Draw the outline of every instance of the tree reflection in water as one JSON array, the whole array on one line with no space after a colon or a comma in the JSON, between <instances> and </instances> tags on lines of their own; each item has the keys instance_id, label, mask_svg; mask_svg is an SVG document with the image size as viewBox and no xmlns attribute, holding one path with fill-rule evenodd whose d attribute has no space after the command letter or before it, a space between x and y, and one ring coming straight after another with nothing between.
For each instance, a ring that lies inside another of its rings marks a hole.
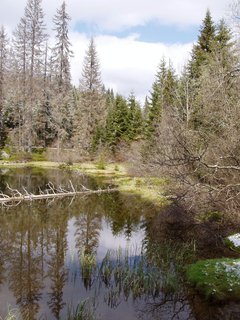
<instances>
[{"instance_id":1,"label":"tree reflection in water","mask_svg":"<svg viewBox=\"0 0 240 320\"><path fill-rule=\"evenodd\" d=\"M89 313L94 318L94 312L98 320L124 319L128 320L145 319L153 320L186 319L221 319L223 309L215 305L211 306L197 295L192 297L184 281L182 266L192 262L195 252L195 244L192 231L186 238L192 222L181 209L172 208L160 211L158 215L152 205L144 205L138 197L118 194L91 196L85 198L63 199L51 203L43 201L22 204L14 208L2 209L0 217L0 317L5 317L8 303L18 308L24 320L51 319L68 319L68 308L76 310L78 303L85 315ZM69 173L65 173L55 170L39 174L29 171L34 177L26 176L27 171L21 170L19 175L10 173L11 187L19 187L19 183L24 183L31 190L37 189L37 184L44 184L50 180L54 183L61 183L70 177ZM96 182L84 177L83 185L98 187ZM225 314L237 314L240 306L236 304L232 310L226 308ZM3 180L4 184L9 181L7 175ZM179 226L179 219L183 222Z\"/></svg>"}]
</instances>

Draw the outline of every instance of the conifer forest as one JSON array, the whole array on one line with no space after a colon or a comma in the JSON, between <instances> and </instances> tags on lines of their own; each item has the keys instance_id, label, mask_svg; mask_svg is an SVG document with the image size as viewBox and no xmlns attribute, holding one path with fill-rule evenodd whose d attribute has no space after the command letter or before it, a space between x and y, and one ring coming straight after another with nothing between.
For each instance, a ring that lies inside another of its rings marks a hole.
<instances>
[{"instance_id":1,"label":"conifer forest","mask_svg":"<svg viewBox=\"0 0 240 320\"><path fill-rule=\"evenodd\" d=\"M2 25L0 33L0 144L18 151L29 153L35 148L57 147L59 158L61 148L73 148L79 157L92 157L102 153L123 158L129 156L129 160L137 161L143 165L147 171L152 170L156 173L170 175L181 184L180 193L207 194L211 206L220 206L222 202L232 213L239 205L239 174L240 170L239 125L240 114L239 101L239 33L237 37L224 20L214 22L208 9L202 22L197 41L193 47L190 59L186 64L181 74L177 74L171 64L164 58L159 57L160 62L155 74L155 80L148 92L143 107L136 99L133 92L129 92L129 97L125 97L109 88L105 88L101 78L101 70L94 38L91 38L85 54L83 66L78 88L71 84L70 60L73 55L68 35L68 27L70 18L64 1L53 18L53 29L55 33L55 43L50 47L45 29L44 16L40 0L29 0L26 5L24 14L12 35L8 35ZM238 22L239 5L234 11L236 23Z\"/></svg>"},{"instance_id":2,"label":"conifer forest","mask_svg":"<svg viewBox=\"0 0 240 320\"><path fill-rule=\"evenodd\" d=\"M83 192L105 193L95 209L92 202L85 199L73 206L74 210L82 210L86 216L72 217L70 224L79 240L78 259L81 263L81 275L86 291L94 287L91 275L98 269L101 285L109 289L113 280L120 286L103 300L111 305L123 294L125 302L130 297L149 295L144 282L150 283L152 278L142 279L135 269L139 259L131 270L131 259L124 259L128 262L129 292L123 284L128 273L118 273L107 254L101 267L95 258L101 227L101 219L98 210L104 213L107 225L115 236L123 232L129 240L135 231L134 226L143 221L136 215L143 210L137 201L111 195L111 202L107 194L119 187L120 191L131 196L137 191L147 203L146 214L139 235L145 227L146 256L141 269L143 273L160 261L165 261L164 251L171 262L160 268L168 271L168 276L159 282L163 287L155 286L152 307L162 291L169 303L171 289L177 290L179 301L186 303L185 291L176 286L174 281L181 278L179 274L186 278L211 301L240 300L239 284L233 291L233 296L226 298L218 286L212 291L216 282L208 288L204 282L199 285L195 277L202 265L195 265L186 272L185 266L202 259L217 258L234 258L230 265L239 265L240 240L236 251L225 239L226 235L233 234L240 225L240 0L234 1L228 18L215 21L210 10L206 11L188 59L180 72L176 71L168 57L159 56L159 66L151 72L155 75L151 88L146 88L145 101L139 101L134 92L130 88L128 97L108 87L103 82L96 38L91 36L83 58L82 72L79 76L79 85L74 85L72 80L71 60L75 54L69 35L71 18L65 1L57 8L52 20L52 30L55 36L53 42L46 31L45 16L42 6L42 0L26 0L25 12L10 35L4 25L0 27L0 202L11 196L25 199L23 195L39 197L45 193L52 195ZM53 210L50 203L47 207L51 214L42 218L38 236L42 239L42 267L45 262L43 252L50 257L47 267L52 280L61 293L47 304L52 307L52 317L47 314L46 319L98 319L89 313L82 317L77 313L67 316L62 292L64 285L58 286L57 281L65 281L65 274L55 278L55 267L64 268L64 255L67 249L67 221L62 213L61 218L57 217L57 212L68 206L60 199L61 204ZM67 175L66 170L82 169L86 163L96 164L98 179L103 179L104 185L83 178L82 189L78 190L71 180L69 189L61 187L61 175L56 177L56 188L50 183L46 192L37 185L32 194L24 188L31 182L20 175L21 185L14 189L6 183L1 172L6 164L25 165L35 160L53 164ZM20 298L16 299L22 318L4 318L3 306L0 302L0 319L15 319L32 320L37 319L41 309L36 301L26 293L26 304ZM179 319L186 320L239 319L239 314L229 318L213 317L210 310L208 316L194 312L187 315L185 305L177 314L162 318L154 313L151 319ZM30 241L24 247L25 235L11 240L16 259L20 258L17 248L21 240L21 247L27 248L22 263L31 257L26 252L38 239ZM4 232L0 227L0 301L1 296L1 285L4 281L4 261L8 259L1 237ZM193 230L188 240L181 249L175 245L169 251L165 250L176 235L185 236L189 230ZM158 213L162 211L158 206L166 208L167 224L150 212L152 192L157 203L152 204ZM24 211L20 203L19 211L24 217L21 226L25 231L26 210L31 210L31 219L36 219L35 204ZM55 231L43 231L45 219L58 226ZM17 298L25 280L14 287L14 280L10 287ZM4 215L0 212L0 225L7 227L9 214ZM165 246L163 252L151 246L157 242ZM26 227L30 240L30 228L36 223L32 220ZM38 288L33 287L29 292L40 292L40 270ZM170 238L166 242L160 237L164 231ZM52 251L46 245L53 238L54 245ZM127 201L134 207L130 214L126 206ZM159 252L158 261L153 259L153 252ZM33 261L27 266L35 272L40 264L32 269ZM135 279L142 289L136 293ZM155 269L146 272L154 278ZM169 275L170 271L176 276L173 281ZM185 268L173 267L175 262ZM110 269L112 273L108 280L106 275ZM21 230L8 234L21 234ZM191 251L196 258L189 258ZM17 222L12 230L18 230ZM110 174L114 176L109 184ZM117 210L117 218L112 214ZM111 320L109 316L101 320ZM121 166L128 168L126 173ZM135 191L130 190L134 183ZM152 239L159 236L158 242ZM122 257L115 260L120 263ZM54 305L58 297L60 302ZM176 226L171 219L176 219ZM14 265L12 256L10 263Z\"/></svg>"}]
</instances>

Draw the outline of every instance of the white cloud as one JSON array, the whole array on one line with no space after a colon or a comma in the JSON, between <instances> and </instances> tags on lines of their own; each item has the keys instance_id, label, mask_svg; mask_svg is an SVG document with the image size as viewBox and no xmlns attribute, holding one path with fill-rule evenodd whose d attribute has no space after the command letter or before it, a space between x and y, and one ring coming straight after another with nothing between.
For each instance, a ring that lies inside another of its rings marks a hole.
<instances>
[{"instance_id":1,"label":"white cloud","mask_svg":"<svg viewBox=\"0 0 240 320\"><path fill-rule=\"evenodd\" d=\"M161 43L150 43L138 41L136 35L129 37L120 39L114 36L100 36L96 38L96 45L101 66L103 82L107 88L112 88L116 91L126 96L133 90L140 101L143 101L145 96L151 88L155 73L162 57L171 60L176 70L180 72L189 55L191 50L192 44L180 44L168 45ZM73 82L78 85L81 74L83 58L88 45L88 40L85 35L77 33L71 33L71 39L74 49L75 55L72 61L72 70Z\"/></svg>"},{"instance_id":2,"label":"white cloud","mask_svg":"<svg viewBox=\"0 0 240 320\"><path fill-rule=\"evenodd\" d=\"M80 20L82 21L94 23L101 29L106 30L119 30L128 27L143 25L147 22L153 20L157 20L162 23L169 25L173 24L182 27L200 24L208 7L212 12L214 17L218 19L223 16L228 6L229 0L203 0L199 1L195 0L167 0L127 0L129 1L115 0L110 1L108 0L84 0L80 1L76 0L68 0L69 6L74 21Z\"/></svg>"},{"instance_id":3,"label":"white cloud","mask_svg":"<svg viewBox=\"0 0 240 320\"><path fill-rule=\"evenodd\" d=\"M130 0L126 1L120 0L66 0L68 11L72 18L72 24L74 25L78 22L94 23L100 30L113 31L120 30L134 26L143 25L152 20L156 20L163 24L174 25L181 27L186 27L200 24L205 14L207 8L211 9L214 19L219 19L225 14L230 0L176 0ZM23 14L27 0L1 0L0 7L0 21L8 28L14 29L19 19ZM53 16L63 0L43 0L43 6L49 28Z\"/></svg>"},{"instance_id":4,"label":"white cloud","mask_svg":"<svg viewBox=\"0 0 240 320\"><path fill-rule=\"evenodd\" d=\"M170 58L178 72L186 60L191 49L191 44L175 44L171 45L162 43L150 43L139 41L136 35L121 39L114 36L104 35L104 32L113 31L119 31L134 26L143 25L150 21L158 21L162 24L174 25L180 28L190 27L193 25L199 25L204 17L207 7L211 10L214 19L218 19L223 16L228 6L228 0L167 0L130 0L126 1L120 0L66 0L68 12L72 18L71 27L71 39L75 56L72 60L72 76L74 82L77 86L81 73L83 57L88 44L88 40L85 35L73 31L73 27L82 22L93 24L100 31L102 35L96 38L97 48L102 69L102 76L106 87L110 87L127 96L132 89L141 101L151 88L151 87L157 67L163 55L168 59ZM0 0L0 20L10 33L17 25L21 16L23 16L24 10L27 0ZM53 36L51 32L52 24L52 18L56 12L56 8L60 7L62 0L43 0L43 7L48 28L52 39Z\"/></svg>"}]
</instances>

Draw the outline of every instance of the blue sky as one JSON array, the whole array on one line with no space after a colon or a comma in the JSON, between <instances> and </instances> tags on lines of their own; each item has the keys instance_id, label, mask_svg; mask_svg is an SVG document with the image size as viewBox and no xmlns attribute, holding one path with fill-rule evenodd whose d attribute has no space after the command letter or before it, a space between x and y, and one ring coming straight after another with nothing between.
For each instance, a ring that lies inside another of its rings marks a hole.
<instances>
[{"instance_id":1,"label":"blue sky","mask_svg":"<svg viewBox=\"0 0 240 320\"><path fill-rule=\"evenodd\" d=\"M69 28L69 35L74 55L71 61L72 77L73 84L78 85L81 75L82 63L88 44L90 36L95 36L98 54L101 67L103 81L105 85L126 96L133 90L138 98L142 101L151 88L158 65L163 56L172 63L178 74L189 57L194 42L197 38L202 21L209 7L215 22L227 15L232 0L135 0L65 0L68 13L72 18ZM0 0L0 20L7 30L10 38L12 33L23 14L27 0ZM42 6L45 13L45 20L50 37L49 43L50 47L54 41L54 33L52 29L52 19L56 11L60 6L63 0L42 0Z\"/></svg>"},{"instance_id":2,"label":"blue sky","mask_svg":"<svg viewBox=\"0 0 240 320\"><path fill-rule=\"evenodd\" d=\"M84 33L89 36L93 35L97 36L102 34L106 34L119 37L120 38L125 38L134 34L140 35L138 36L139 41L154 43L166 43L170 44L179 43L187 43L192 42L196 40L199 33L200 26L198 24L196 25L185 27L179 27L175 25L165 25L156 20L148 22L144 25L135 26L133 27L118 31L111 31L111 30L107 32L98 28L97 24L89 23L77 22L73 29L77 32Z\"/></svg>"}]
</instances>

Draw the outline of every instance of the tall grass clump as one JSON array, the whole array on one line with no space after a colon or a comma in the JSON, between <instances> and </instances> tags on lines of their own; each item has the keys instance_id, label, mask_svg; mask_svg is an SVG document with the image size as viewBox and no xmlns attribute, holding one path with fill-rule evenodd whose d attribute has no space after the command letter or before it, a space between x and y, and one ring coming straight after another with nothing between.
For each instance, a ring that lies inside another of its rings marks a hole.
<instances>
[{"instance_id":1,"label":"tall grass clump","mask_svg":"<svg viewBox=\"0 0 240 320\"><path fill-rule=\"evenodd\" d=\"M77 306L75 310L70 310L68 311L68 315L66 320L96 320L98 319L95 313L94 306L93 308L94 303L88 299L81 301Z\"/></svg>"}]
</instances>

